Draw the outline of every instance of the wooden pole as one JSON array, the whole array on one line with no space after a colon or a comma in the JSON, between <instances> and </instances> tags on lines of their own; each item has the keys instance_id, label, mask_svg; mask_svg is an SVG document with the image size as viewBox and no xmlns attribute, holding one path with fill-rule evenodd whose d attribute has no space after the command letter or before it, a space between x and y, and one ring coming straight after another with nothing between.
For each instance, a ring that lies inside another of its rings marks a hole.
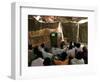
<instances>
[{"instance_id":1,"label":"wooden pole","mask_svg":"<svg viewBox=\"0 0 100 82\"><path fill-rule=\"evenodd\" d=\"M77 40L75 41L79 42L79 23L77 23L77 27L78 25L77 30L77 34L76 38Z\"/></svg>"}]
</instances>

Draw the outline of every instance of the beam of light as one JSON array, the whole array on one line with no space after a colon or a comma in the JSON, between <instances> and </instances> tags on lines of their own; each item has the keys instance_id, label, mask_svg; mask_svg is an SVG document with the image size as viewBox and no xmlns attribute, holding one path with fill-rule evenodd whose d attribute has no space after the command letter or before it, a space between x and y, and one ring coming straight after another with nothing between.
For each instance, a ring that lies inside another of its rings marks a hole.
<instances>
[{"instance_id":1,"label":"beam of light","mask_svg":"<svg viewBox=\"0 0 100 82\"><path fill-rule=\"evenodd\" d=\"M83 19L85 20L81 20L77 23L81 24L89 21L87 20L89 19Z\"/></svg>"},{"instance_id":2,"label":"beam of light","mask_svg":"<svg viewBox=\"0 0 100 82\"><path fill-rule=\"evenodd\" d=\"M38 16L33 17L38 21L40 21L38 20L42 17Z\"/></svg>"},{"instance_id":3,"label":"beam of light","mask_svg":"<svg viewBox=\"0 0 100 82\"><path fill-rule=\"evenodd\" d=\"M63 34L61 22L59 22L57 31L59 32L57 33L61 33L62 41L64 41L64 35Z\"/></svg>"},{"instance_id":4,"label":"beam of light","mask_svg":"<svg viewBox=\"0 0 100 82\"><path fill-rule=\"evenodd\" d=\"M38 22L45 23L41 18L41 16L34 16L34 17Z\"/></svg>"}]
</instances>

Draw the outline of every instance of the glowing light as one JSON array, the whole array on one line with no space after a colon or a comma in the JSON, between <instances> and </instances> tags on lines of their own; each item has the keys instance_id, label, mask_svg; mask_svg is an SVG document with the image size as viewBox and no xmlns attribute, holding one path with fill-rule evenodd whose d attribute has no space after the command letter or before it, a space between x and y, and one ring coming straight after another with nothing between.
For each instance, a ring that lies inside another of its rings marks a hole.
<instances>
[{"instance_id":1,"label":"glowing light","mask_svg":"<svg viewBox=\"0 0 100 82\"><path fill-rule=\"evenodd\" d=\"M88 22L88 19L83 19L85 20L81 20L77 23L83 24L82 23Z\"/></svg>"},{"instance_id":2,"label":"glowing light","mask_svg":"<svg viewBox=\"0 0 100 82\"><path fill-rule=\"evenodd\" d=\"M38 21L38 20L42 17L38 16L33 17Z\"/></svg>"},{"instance_id":3,"label":"glowing light","mask_svg":"<svg viewBox=\"0 0 100 82\"><path fill-rule=\"evenodd\" d=\"M64 35L63 34L61 22L59 22L57 31L59 32L57 33L61 33L62 41L64 41Z\"/></svg>"}]
</instances>

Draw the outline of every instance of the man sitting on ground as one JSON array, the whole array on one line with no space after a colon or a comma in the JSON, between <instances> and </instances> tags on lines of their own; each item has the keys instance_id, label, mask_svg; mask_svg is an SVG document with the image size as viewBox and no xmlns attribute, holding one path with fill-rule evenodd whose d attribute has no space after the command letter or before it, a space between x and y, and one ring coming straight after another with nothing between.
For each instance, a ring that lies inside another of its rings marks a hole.
<instances>
[{"instance_id":1,"label":"man sitting on ground","mask_svg":"<svg viewBox=\"0 0 100 82\"><path fill-rule=\"evenodd\" d=\"M38 51L37 55L37 59L33 60L31 64L31 66L43 66L44 58L43 60L42 52L40 51Z\"/></svg>"},{"instance_id":2,"label":"man sitting on ground","mask_svg":"<svg viewBox=\"0 0 100 82\"><path fill-rule=\"evenodd\" d=\"M69 63L68 54L67 56L66 52L62 52L64 53L58 54L56 55L53 61L55 65L68 65Z\"/></svg>"},{"instance_id":3,"label":"man sitting on ground","mask_svg":"<svg viewBox=\"0 0 100 82\"><path fill-rule=\"evenodd\" d=\"M78 52L75 57L75 59L74 57L71 61L71 64L84 64L84 60L82 54L83 56L82 52Z\"/></svg>"}]
</instances>

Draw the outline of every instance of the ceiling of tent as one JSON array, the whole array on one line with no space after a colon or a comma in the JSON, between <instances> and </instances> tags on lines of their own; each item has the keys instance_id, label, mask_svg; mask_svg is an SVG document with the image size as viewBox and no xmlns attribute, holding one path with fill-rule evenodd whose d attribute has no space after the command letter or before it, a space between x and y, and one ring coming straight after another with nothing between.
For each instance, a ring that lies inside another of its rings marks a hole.
<instances>
[{"instance_id":1,"label":"ceiling of tent","mask_svg":"<svg viewBox=\"0 0 100 82\"><path fill-rule=\"evenodd\" d=\"M79 22L80 20L87 19L87 17L81 17L67 16L41 16L33 15L29 15L28 18L32 20L36 19L38 22L45 23L49 23L62 22L62 23L73 22L74 23L75 22Z\"/></svg>"}]
</instances>

